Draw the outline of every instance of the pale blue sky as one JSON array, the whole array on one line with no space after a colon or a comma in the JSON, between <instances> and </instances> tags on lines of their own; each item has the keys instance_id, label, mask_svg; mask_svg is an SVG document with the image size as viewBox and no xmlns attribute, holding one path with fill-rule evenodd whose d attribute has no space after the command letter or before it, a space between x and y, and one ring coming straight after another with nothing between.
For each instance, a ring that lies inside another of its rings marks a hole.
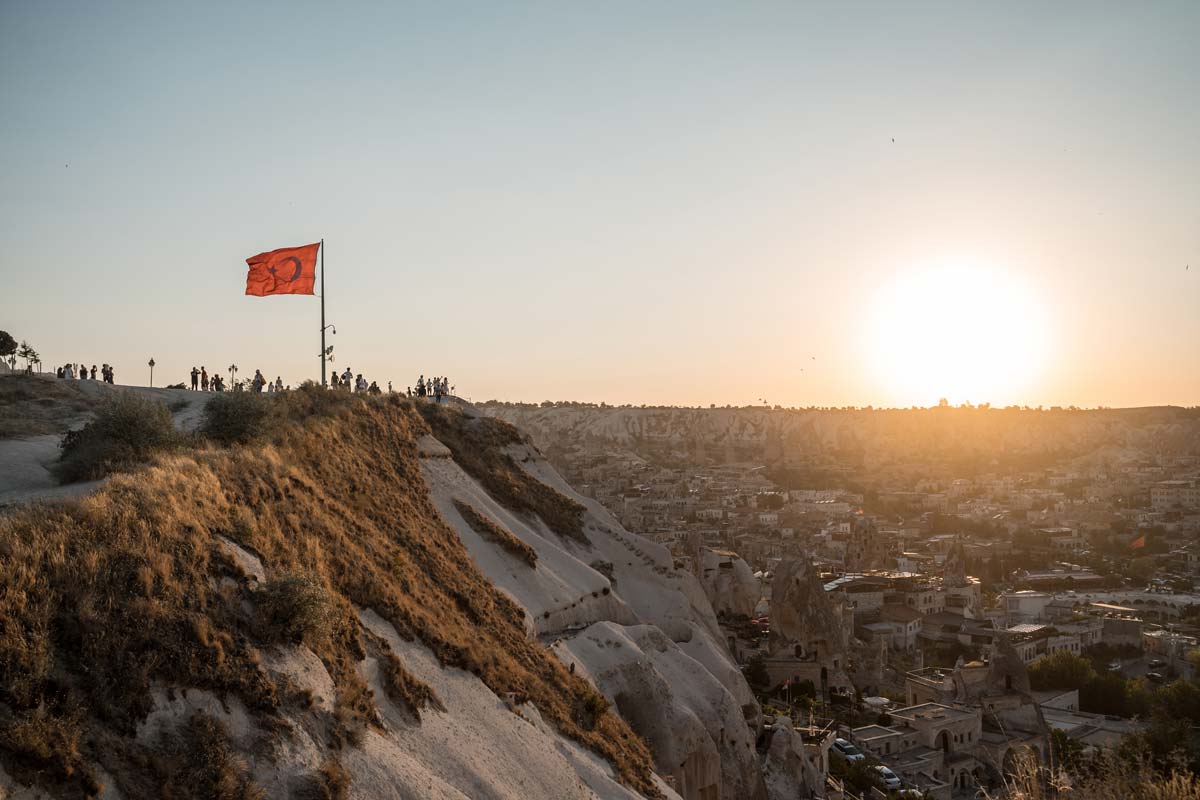
<instances>
[{"instance_id":1,"label":"pale blue sky","mask_svg":"<svg viewBox=\"0 0 1200 800\"><path fill-rule=\"evenodd\" d=\"M328 240L328 319L338 325L337 364L401 386L422 373L447 373L467 397L652 403L926 404L949 392L940 383L900 390L871 360L881 351L869 331L891 283L930 264L983 265L1023 288L1042 315L1043 358L1035 379L974 402L1115 405L1200 403L1200 3L638 3L238 4L5 2L0 8L0 326L38 346L46 362L116 363L119 382L144 382L153 355L156 381L182 380L190 366L259 368L290 383L317 373L317 299L243 297L245 258L262 250Z\"/></svg>"}]
</instances>

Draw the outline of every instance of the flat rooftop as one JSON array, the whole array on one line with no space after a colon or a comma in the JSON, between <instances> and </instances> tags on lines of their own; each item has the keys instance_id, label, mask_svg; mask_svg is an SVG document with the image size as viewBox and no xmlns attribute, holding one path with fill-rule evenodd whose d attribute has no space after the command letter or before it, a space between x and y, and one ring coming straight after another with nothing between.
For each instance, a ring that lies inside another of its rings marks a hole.
<instances>
[{"instance_id":1,"label":"flat rooftop","mask_svg":"<svg viewBox=\"0 0 1200 800\"><path fill-rule=\"evenodd\" d=\"M939 718L958 719L973 718L975 714L938 703L925 703L895 710L889 713L893 717L916 719L935 719Z\"/></svg>"},{"instance_id":2,"label":"flat rooftop","mask_svg":"<svg viewBox=\"0 0 1200 800\"><path fill-rule=\"evenodd\" d=\"M878 725L863 726L852 730L855 739L869 740L883 736L895 735L896 732L886 727Z\"/></svg>"}]
</instances>

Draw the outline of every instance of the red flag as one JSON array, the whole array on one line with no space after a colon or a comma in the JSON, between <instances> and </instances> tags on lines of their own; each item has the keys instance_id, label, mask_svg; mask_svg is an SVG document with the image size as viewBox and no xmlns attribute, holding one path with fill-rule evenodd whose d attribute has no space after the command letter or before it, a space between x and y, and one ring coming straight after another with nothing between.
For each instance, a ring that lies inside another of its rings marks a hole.
<instances>
[{"instance_id":1,"label":"red flag","mask_svg":"<svg viewBox=\"0 0 1200 800\"><path fill-rule=\"evenodd\" d=\"M1129 545L1130 549L1134 549L1143 548L1146 544L1146 537L1143 533L1143 535L1133 541Z\"/></svg>"},{"instance_id":2,"label":"red flag","mask_svg":"<svg viewBox=\"0 0 1200 800\"><path fill-rule=\"evenodd\" d=\"M283 248L259 254L246 260L249 267L245 295L264 296L282 294L314 294L314 289L317 255L320 244L316 243L299 247Z\"/></svg>"}]
</instances>

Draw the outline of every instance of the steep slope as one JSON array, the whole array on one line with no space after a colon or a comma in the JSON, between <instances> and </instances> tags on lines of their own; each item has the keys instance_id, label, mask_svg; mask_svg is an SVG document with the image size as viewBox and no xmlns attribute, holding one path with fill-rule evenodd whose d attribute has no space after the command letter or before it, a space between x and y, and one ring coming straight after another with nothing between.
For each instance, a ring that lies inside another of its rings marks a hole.
<instances>
[{"instance_id":1,"label":"steep slope","mask_svg":"<svg viewBox=\"0 0 1200 800\"><path fill-rule=\"evenodd\" d=\"M653 773L650 752L588 682L530 636L532 614L494 586L464 544L459 515L452 530L431 501L419 454L430 429L411 404L312 390L273 398L273 425L259 444L230 448L201 445L110 481L90 496L54 505L18 508L0 516L0 782L15 796L102 797L519 797L524 798L669 796L673 794ZM587 587L563 568L563 598ZM603 609L620 618L622 602L614 597ZM546 493L544 511L554 520L554 493ZM539 550L538 570L553 559Z\"/></svg>"},{"instance_id":2,"label":"steep slope","mask_svg":"<svg viewBox=\"0 0 1200 800\"><path fill-rule=\"evenodd\" d=\"M530 630L550 643L561 659L598 686L649 745L659 774L668 775L685 798L752 798L765 796L753 743L760 719L758 705L724 645L710 603L693 575L675 568L669 550L624 530L603 507L575 493L523 437L507 425L454 410L427 405L420 407L438 442L427 445L422 466L434 501L443 517L457 530L480 568L525 609ZM536 552L535 567L503 546L501 536L481 532L478 515ZM489 464L477 463L480 452L491 453ZM507 505L495 501L496 495L510 498ZM559 526L547 525L545 519L559 520Z\"/></svg>"}]
</instances>

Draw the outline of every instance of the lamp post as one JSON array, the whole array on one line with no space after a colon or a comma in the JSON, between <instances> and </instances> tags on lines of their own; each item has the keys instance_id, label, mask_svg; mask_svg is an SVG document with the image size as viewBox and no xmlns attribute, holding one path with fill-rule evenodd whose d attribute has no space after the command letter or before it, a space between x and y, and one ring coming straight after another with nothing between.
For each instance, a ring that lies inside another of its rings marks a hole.
<instances>
[{"instance_id":1,"label":"lamp post","mask_svg":"<svg viewBox=\"0 0 1200 800\"><path fill-rule=\"evenodd\" d=\"M152 358L149 359L148 365L150 369L150 387L153 388L153 371L156 361Z\"/></svg>"},{"instance_id":2,"label":"lamp post","mask_svg":"<svg viewBox=\"0 0 1200 800\"><path fill-rule=\"evenodd\" d=\"M323 388L327 386L326 373L326 361L332 362L333 345L325 346L325 332L328 330L331 334L336 335L336 327L332 324L324 324L324 307L322 304L322 326L321 330L322 348L321 356L322 370L322 382L321 384Z\"/></svg>"}]
</instances>

